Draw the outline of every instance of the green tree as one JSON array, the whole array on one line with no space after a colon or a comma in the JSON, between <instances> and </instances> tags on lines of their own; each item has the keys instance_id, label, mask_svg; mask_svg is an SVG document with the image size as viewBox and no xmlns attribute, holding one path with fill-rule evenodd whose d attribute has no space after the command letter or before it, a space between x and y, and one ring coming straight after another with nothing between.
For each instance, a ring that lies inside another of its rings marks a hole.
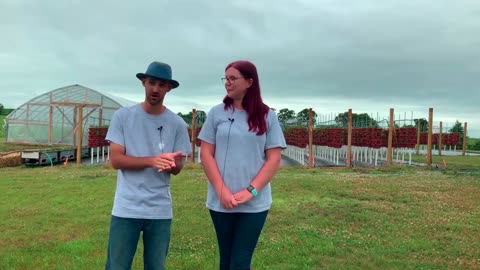
<instances>
[{"instance_id":1,"label":"green tree","mask_svg":"<svg viewBox=\"0 0 480 270\"><path fill-rule=\"evenodd\" d=\"M453 127L448 130L451 133L458 133L462 134L463 137L464 129L464 128L461 123L457 120L454 125Z\"/></svg>"},{"instance_id":2,"label":"green tree","mask_svg":"<svg viewBox=\"0 0 480 270\"><path fill-rule=\"evenodd\" d=\"M4 108L4 105L0 103L0 114L1 116Z\"/></svg>"},{"instance_id":3,"label":"green tree","mask_svg":"<svg viewBox=\"0 0 480 270\"><path fill-rule=\"evenodd\" d=\"M289 110L288 108L284 108L279 111L278 116L279 122L284 125L290 120L293 119L295 119L295 114L294 110Z\"/></svg>"},{"instance_id":4,"label":"green tree","mask_svg":"<svg viewBox=\"0 0 480 270\"><path fill-rule=\"evenodd\" d=\"M457 120L453 126L453 127L448 130L448 132L453 133L458 133L459 135L459 141L457 145L459 147L463 147L463 146L464 128L461 123Z\"/></svg>"},{"instance_id":5,"label":"green tree","mask_svg":"<svg viewBox=\"0 0 480 270\"><path fill-rule=\"evenodd\" d=\"M297 119L299 123L304 124L308 124L309 118L309 109L307 108L305 108L297 114ZM313 121L315 124L315 120L317 116L316 112L312 110L313 117L314 121Z\"/></svg>"},{"instance_id":6,"label":"green tree","mask_svg":"<svg viewBox=\"0 0 480 270\"><path fill-rule=\"evenodd\" d=\"M366 113L356 114L357 113L352 113L352 126L358 128L378 128L379 126L378 122L371 117ZM348 125L348 112L337 114L339 115L335 117L335 122L343 127L347 127Z\"/></svg>"},{"instance_id":7,"label":"green tree","mask_svg":"<svg viewBox=\"0 0 480 270\"><path fill-rule=\"evenodd\" d=\"M428 128L429 126L428 121L424 118L420 118L418 119L414 119L415 127L418 127L419 121L420 123L420 132L423 133L424 133L428 132Z\"/></svg>"},{"instance_id":8,"label":"green tree","mask_svg":"<svg viewBox=\"0 0 480 270\"><path fill-rule=\"evenodd\" d=\"M476 141L476 143L469 149L474 150L480 150L480 140Z\"/></svg>"},{"instance_id":9,"label":"green tree","mask_svg":"<svg viewBox=\"0 0 480 270\"><path fill-rule=\"evenodd\" d=\"M201 110L197 110L196 113L196 125L199 126L203 125L206 119L206 114L205 112ZM191 126L193 117L193 112L191 111L187 114L183 114L180 112L176 113L190 126Z\"/></svg>"},{"instance_id":10,"label":"green tree","mask_svg":"<svg viewBox=\"0 0 480 270\"><path fill-rule=\"evenodd\" d=\"M179 115L190 127L192 120L192 112L190 112L187 114L183 114L180 112L178 112L177 115Z\"/></svg>"},{"instance_id":11,"label":"green tree","mask_svg":"<svg viewBox=\"0 0 480 270\"><path fill-rule=\"evenodd\" d=\"M198 126L202 126L203 124L206 120L207 115L205 111L199 110L197 110L196 113L196 125Z\"/></svg>"}]
</instances>

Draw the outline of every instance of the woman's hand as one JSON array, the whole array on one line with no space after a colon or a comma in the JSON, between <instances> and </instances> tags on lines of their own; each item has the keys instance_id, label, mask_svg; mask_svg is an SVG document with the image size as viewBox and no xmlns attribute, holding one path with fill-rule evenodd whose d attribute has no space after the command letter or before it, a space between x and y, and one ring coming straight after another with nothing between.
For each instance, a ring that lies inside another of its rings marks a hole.
<instances>
[{"instance_id":1,"label":"woman's hand","mask_svg":"<svg viewBox=\"0 0 480 270\"><path fill-rule=\"evenodd\" d=\"M235 199L231 192L231 191L224 187L222 190L221 194L219 194L220 200L221 205L226 209L232 209L238 205L238 203Z\"/></svg>"},{"instance_id":2,"label":"woman's hand","mask_svg":"<svg viewBox=\"0 0 480 270\"><path fill-rule=\"evenodd\" d=\"M254 197L253 194L246 189L243 189L243 190L236 193L233 196L235 200L238 204L242 204L247 202L253 198Z\"/></svg>"}]
</instances>

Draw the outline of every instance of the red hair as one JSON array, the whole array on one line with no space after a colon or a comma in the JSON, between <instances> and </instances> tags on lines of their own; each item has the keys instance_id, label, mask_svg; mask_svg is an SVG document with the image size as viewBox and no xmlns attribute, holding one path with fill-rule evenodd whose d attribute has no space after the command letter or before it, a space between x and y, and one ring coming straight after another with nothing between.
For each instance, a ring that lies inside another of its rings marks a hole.
<instances>
[{"instance_id":1,"label":"red hair","mask_svg":"<svg viewBox=\"0 0 480 270\"><path fill-rule=\"evenodd\" d=\"M267 127L266 120L269 108L263 101L261 96L259 80L257 70L254 64L248 61L236 61L227 65L226 70L232 67L238 70L245 78L253 80L252 85L248 89L242 101L242 105L246 112L248 117L249 131L252 132L256 132L256 135L263 135L266 131ZM226 96L223 101L225 110L229 108L233 108L233 101L230 97Z\"/></svg>"}]
</instances>

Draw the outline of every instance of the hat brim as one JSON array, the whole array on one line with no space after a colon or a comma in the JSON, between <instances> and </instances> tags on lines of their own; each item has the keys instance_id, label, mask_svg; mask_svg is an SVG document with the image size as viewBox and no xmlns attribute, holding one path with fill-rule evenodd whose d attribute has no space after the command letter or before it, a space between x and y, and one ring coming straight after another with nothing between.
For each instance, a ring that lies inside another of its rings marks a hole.
<instances>
[{"instance_id":1,"label":"hat brim","mask_svg":"<svg viewBox=\"0 0 480 270\"><path fill-rule=\"evenodd\" d=\"M171 83L172 85L172 89L177 88L179 86L179 82L175 80L167 79L159 77L149 75L142 73L137 73L136 76L139 80L141 80L148 77L161 80L167 81Z\"/></svg>"}]
</instances>

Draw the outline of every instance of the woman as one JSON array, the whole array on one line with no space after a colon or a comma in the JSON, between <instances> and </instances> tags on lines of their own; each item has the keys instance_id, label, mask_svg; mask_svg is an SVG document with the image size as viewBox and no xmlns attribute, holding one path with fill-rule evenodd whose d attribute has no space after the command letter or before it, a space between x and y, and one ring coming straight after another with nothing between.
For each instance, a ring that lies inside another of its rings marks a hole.
<instances>
[{"instance_id":1,"label":"woman","mask_svg":"<svg viewBox=\"0 0 480 270\"><path fill-rule=\"evenodd\" d=\"M216 233L220 252L220 269L250 269L251 259L272 202L270 181L279 168L281 160L281 152L286 146L284 136L275 113L262 101L259 80L256 68L250 61L236 61L226 66L224 82L227 94L222 103L211 108L199 135L202 141L201 148L201 159L207 177L209 181L206 207L209 209Z\"/></svg>"}]
</instances>

